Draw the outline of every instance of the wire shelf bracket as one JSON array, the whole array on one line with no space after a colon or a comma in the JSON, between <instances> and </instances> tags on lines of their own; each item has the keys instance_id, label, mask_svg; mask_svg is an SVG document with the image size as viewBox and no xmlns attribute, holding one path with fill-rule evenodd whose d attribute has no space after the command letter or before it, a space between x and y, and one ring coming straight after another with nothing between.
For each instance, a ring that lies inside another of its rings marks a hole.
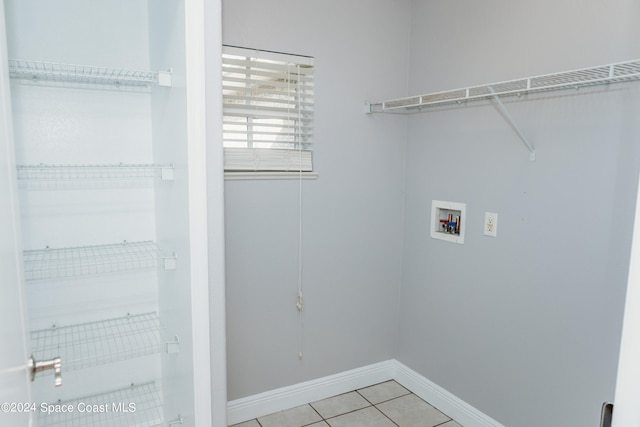
<instances>
[{"instance_id":1,"label":"wire shelf bracket","mask_svg":"<svg viewBox=\"0 0 640 427\"><path fill-rule=\"evenodd\" d=\"M535 162L535 148L528 140L517 125L513 119L511 115L497 95L494 95L492 98L496 106L524 144L529 151L530 155L530 160ZM491 93L494 93L493 87L489 86L488 89Z\"/></svg>"},{"instance_id":2,"label":"wire shelf bracket","mask_svg":"<svg viewBox=\"0 0 640 427\"><path fill-rule=\"evenodd\" d=\"M174 341L171 341L165 342L165 352L168 354L174 354L179 353L180 347L180 341L178 337L179 336L175 336L173 340Z\"/></svg>"},{"instance_id":3,"label":"wire shelf bracket","mask_svg":"<svg viewBox=\"0 0 640 427\"><path fill-rule=\"evenodd\" d=\"M184 424L181 415L177 415L179 416L174 420L169 422L167 426L182 425Z\"/></svg>"},{"instance_id":4,"label":"wire shelf bracket","mask_svg":"<svg viewBox=\"0 0 640 427\"><path fill-rule=\"evenodd\" d=\"M521 132L500 100L500 97L519 96L530 93L560 90L635 81L640 80L640 59L586 68L507 81L427 94L407 97L378 102L365 102L364 109L365 114L380 113L401 113L414 112L430 107L458 104L480 100L489 100L493 101L526 146L530 153L530 159L535 160L535 148Z\"/></svg>"}]
</instances>

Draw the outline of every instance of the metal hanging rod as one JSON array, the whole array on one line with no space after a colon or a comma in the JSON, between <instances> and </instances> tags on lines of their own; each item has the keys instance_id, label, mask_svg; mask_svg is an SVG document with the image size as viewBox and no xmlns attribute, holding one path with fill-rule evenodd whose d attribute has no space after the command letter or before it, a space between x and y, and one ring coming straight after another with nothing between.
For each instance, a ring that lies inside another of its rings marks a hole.
<instances>
[{"instance_id":1,"label":"metal hanging rod","mask_svg":"<svg viewBox=\"0 0 640 427\"><path fill-rule=\"evenodd\" d=\"M452 90L371 103L365 103L365 113L410 112L427 107L467 102L467 101L495 99L501 96L511 96L537 92L556 90L637 80L640 79L640 59L623 62L543 75Z\"/></svg>"}]
</instances>

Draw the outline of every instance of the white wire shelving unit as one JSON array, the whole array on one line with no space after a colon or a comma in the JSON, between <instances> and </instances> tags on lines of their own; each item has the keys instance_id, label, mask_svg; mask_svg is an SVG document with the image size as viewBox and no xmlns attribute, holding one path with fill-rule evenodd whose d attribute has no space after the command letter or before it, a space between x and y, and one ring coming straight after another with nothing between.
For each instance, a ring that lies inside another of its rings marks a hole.
<instances>
[{"instance_id":1,"label":"white wire shelving unit","mask_svg":"<svg viewBox=\"0 0 640 427\"><path fill-rule=\"evenodd\" d=\"M69 413L52 413L40 412L38 418L38 426L43 427L156 427L165 426L163 406L160 389L157 383L153 382L134 384L128 387L99 394L66 401L52 402L51 405L67 405L75 410ZM107 409L105 412L95 412L81 411L82 408L93 407L94 404L98 408L105 404ZM128 406L133 403L133 407Z\"/></svg>"},{"instance_id":2,"label":"white wire shelving unit","mask_svg":"<svg viewBox=\"0 0 640 427\"><path fill-rule=\"evenodd\" d=\"M35 360L48 360L57 357L61 357L64 372L73 371L164 352L175 353L179 350L179 342L177 338L170 340L164 338L165 332L157 313L153 312L80 324L64 326L54 326L50 328L31 332L31 344L32 354ZM49 373L53 371L46 371L42 374Z\"/></svg>"},{"instance_id":3,"label":"white wire shelving unit","mask_svg":"<svg viewBox=\"0 0 640 427\"><path fill-rule=\"evenodd\" d=\"M401 112L409 112L428 107L460 103L477 100L493 100L498 97L523 95L529 93L585 87L590 86L632 81L640 79L640 60L622 62L580 69L506 81L458 89L400 98L379 102L365 103L365 112L370 113Z\"/></svg>"},{"instance_id":4,"label":"white wire shelving unit","mask_svg":"<svg viewBox=\"0 0 640 427\"><path fill-rule=\"evenodd\" d=\"M501 100L502 97L519 96L526 94L558 90L575 89L592 86L640 80L640 59L617 63L537 76L451 90L401 98L371 103L365 102L365 110L366 114L377 113L411 113L432 107L460 104L481 100L492 100L496 106L527 148L532 162L536 157L536 151L534 146L519 128Z\"/></svg>"},{"instance_id":5,"label":"white wire shelving unit","mask_svg":"<svg viewBox=\"0 0 640 427\"><path fill-rule=\"evenodd\" d=\"M148 71L101 67L89 65L69 64L18 59L8 59L10 78L37 81L43 81L61 83L139 87L160 86L171 86L171 71Z\"/></svg>"},{"instance_id":6,"label":"white wire shelving unit","mask_svg":"<svg viewBox=\"0 0 640 427\"><path fill-rule=\"evenodd\" d=\"M62 165L37 164L31 165L17 165L17 175L19 180L40 181L71 181L75 180L92 181L117 180L133 180L150 178L171 181L174 179L174 168L173 164L166 165L154 164L94 164Z\"/></svg>"},{"instance_id":7,"label":"white wire shelving unit","mask_svg":"<svg viewBox=\"0 0 640 427\"><path fill-rule=\"evenodd\" d=\"M49 248L34 250L24 250L24 257L25 276L27 281L67 278L114 273L161 267L165 269L176 269L176 254L167 255L152 241L129 242L125 241L121 243L89 246L54 248Z\"/></svg>"}]
</instances>

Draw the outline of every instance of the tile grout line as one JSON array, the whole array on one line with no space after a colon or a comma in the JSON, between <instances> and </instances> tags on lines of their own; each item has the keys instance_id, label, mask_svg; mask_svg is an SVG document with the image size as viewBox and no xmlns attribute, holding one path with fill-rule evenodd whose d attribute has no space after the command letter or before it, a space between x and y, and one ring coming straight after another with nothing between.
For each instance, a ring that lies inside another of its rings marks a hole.
<instances>
[{"instance_id":1,"label":"tile grout line","mask_svg":"<svg viewBox=\"0 0 640 427\"><path fill-rule=\"evenodd\" d=\"M379 408L378 407L374 405L375 409L379 411L384 417L388 419L396 426L400 427L399 424L398 424L386 414Z\"/></svg>"},{"instance_id":2,"label":"tile grout line","mask_svg":"<svg viewBox=\"0 0 640 427\"><path fill-rule=\"evenodd\" d=\"M388 415L383 412L382 411L378 406L380 403L389 402L400 397L400 396L390 399L385 400L376 404L375 404L368 399L360 393L361 392L359 391L364 389L360 389L355 391L357 393L365 400L370 403L372 407L374 407L377 411L381 413L383 417L384 417L393 423L393 425L400 427L399 424L392 420ZM405 396L412 393L409 393L402 395ZM366 407L369 408L369 406ZM367 388L369 387L364 387Z\"/></svg>"},{"instance_id":3,"label":"tile grout line","mask_svg":"<svg viewBox=\"0 0 640 427\"><path fill-rule=\"evenodd\" d=\"M326 422L325 418L321 415L311 403L308 403L308 404L312 409L321 419L321 421L325 421L326 424ZM312 423L308 425L310 425L315 424L313 423ZM320 421L318 421L314 422L316 423Z\"/></svg>"},{"instance_id":4,"label":"tile grout line","mask_svg":"<svg viewBox=\"0 0 640 427\"><path fill-rule=\"evenodd\" d=\"M347 392L331 397L331 398L340 396L348 394L355 392L366 401L369 405L356 409L335 415L331 417L326 418L318 412L310 402L309 404L314 410L322 419L325 423L329 424L328 421L329 420L348 414L356 412L360 410L375 406L372 402L367 399L356 389L351 391ZM305 425L300 427L306 427Z\"/></svg>"},{"instance_id":5,"label":"tile grout line","mask_svg":"<svg viewBox=\"0 0 640 427\"><path fill-rule=\"evenodd\" d=\"M374 404L368 399L363 395L359 392L363 389L354 390L359 394L368 402L373 406L396 426L401 427L383 411L376 406L383 403L390 402L397 399L411 395L415 396L448 418L448 420L438 424L437 424L432 427L438 427L443 425L453 420L450 416L444 413L434 406L427 402L419 396L402 386L407 392L404 394L385 400L379 402ZM395 381L394 379L389 381ZM378 383L383 384L384 383Z\"/></svg>"},{"instance_id":6,"label":"tile grout line","mask_svg":"<svg viewBox=\"0 0 640 427\"><path fill-rule=\"evenodd\" d=\"M371 404L366 406L356 409L350 411L338 414L331 417L321 419L324 421L326 421L340 417L344 415L350 414L361 410L375 406ZM304 427L306 426L301 426Z\"/></svg>"},{"instance_id":7,"label":"tile grout line","mask_svg":"<svg viewBox=\"0 0 640 427\"><path fill-rule=\"evenodd\" d=\"M368 399L363 395L361 394L359 390L355 390L360 396L368 402L378 411L386 418L390 420L394 425L399 427L399 425L382 411L381 409L377 407L377 404L374 404ZM390 401L394 399L389 399L386 401ZM382 403L384 402L380 402L378 403Z\"/></svg>"}]
</instances>

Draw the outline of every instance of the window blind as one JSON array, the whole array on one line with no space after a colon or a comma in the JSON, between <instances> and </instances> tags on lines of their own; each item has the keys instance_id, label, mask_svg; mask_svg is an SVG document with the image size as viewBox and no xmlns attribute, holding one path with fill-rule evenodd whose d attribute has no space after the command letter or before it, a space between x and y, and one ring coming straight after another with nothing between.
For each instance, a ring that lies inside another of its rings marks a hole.
<instances>
[{"instance_id":1,"label":"window blind","mask_svg":"<svg viewBox=\"0 0 640 427\"><path fill-rule=\"evenodd\" d=\"M225 46L223 50L223 140L225 155L225 171L312 171L312 154L314 99L313 58Z\"/></svg>"}]
</instances>

